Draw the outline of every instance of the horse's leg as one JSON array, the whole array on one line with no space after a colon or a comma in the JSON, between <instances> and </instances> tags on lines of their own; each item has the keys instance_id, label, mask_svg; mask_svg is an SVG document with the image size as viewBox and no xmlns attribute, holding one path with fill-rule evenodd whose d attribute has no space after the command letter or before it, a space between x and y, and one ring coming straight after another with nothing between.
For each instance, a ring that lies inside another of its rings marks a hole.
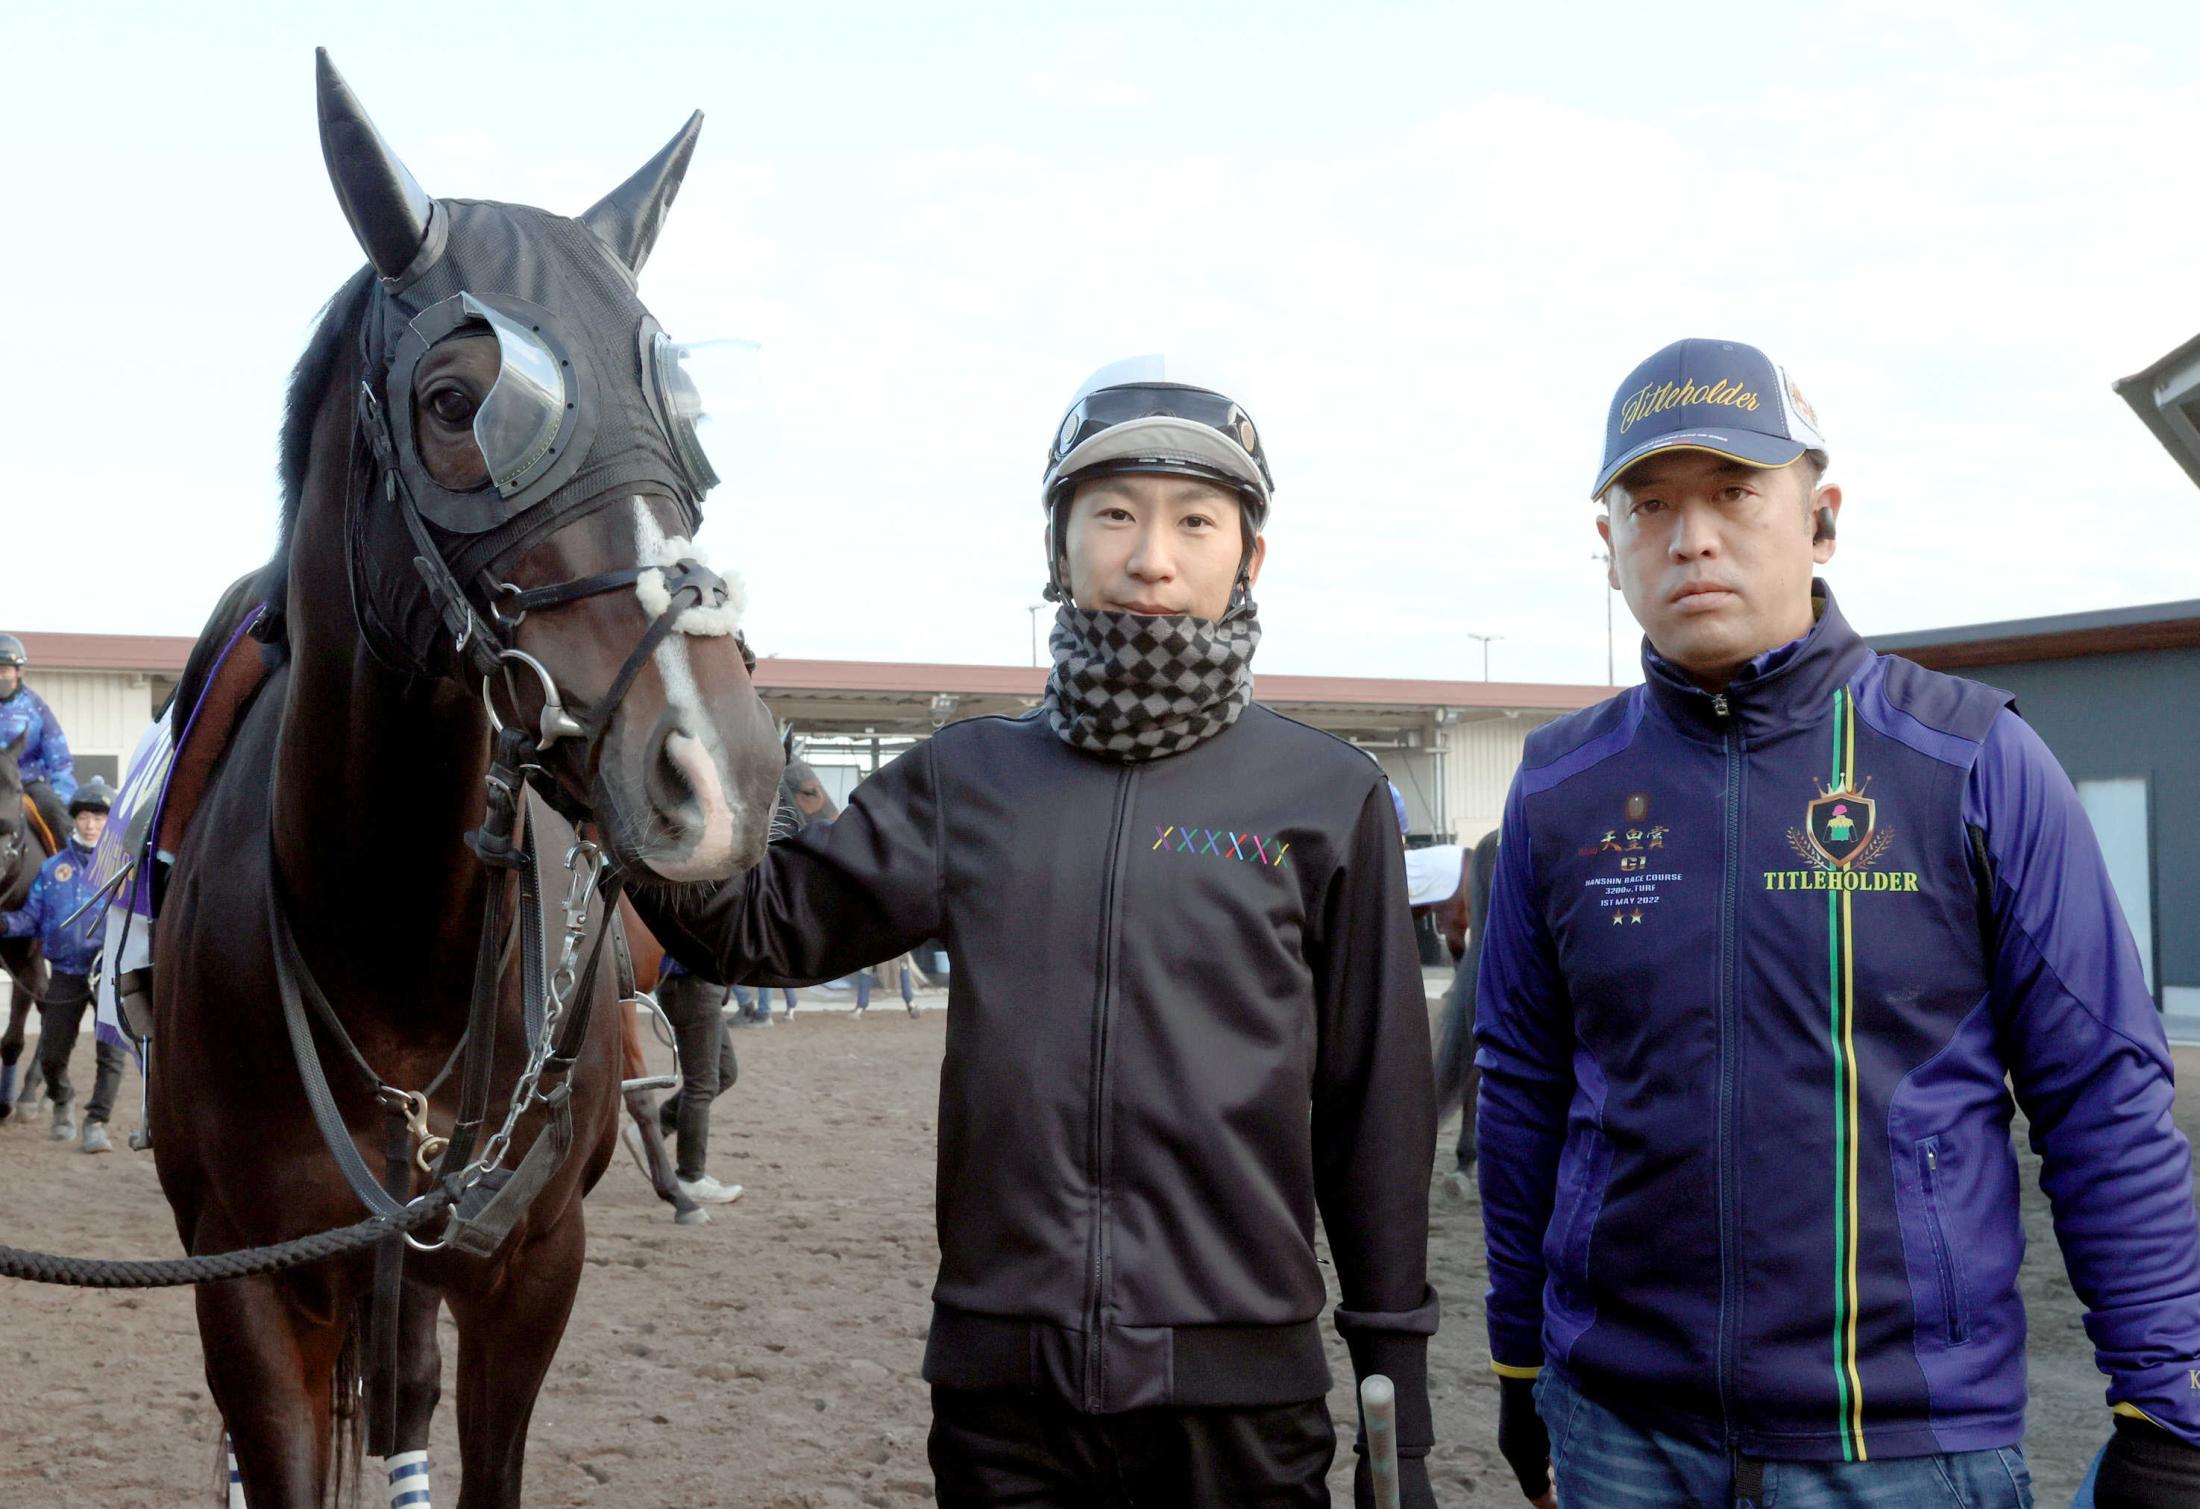
<instances>
[{"instance_id":1,"label":"horse's leg","mask_svg":"<svg viewBox=\"0 0 2200 1509\"><path fill-rule=\"evenodd\" d=\"M674 1206L677 1224L707 1224L709 1214L680 1190L671 1158L667 1154L661 1129L658 1105L648 1090L637 1088L624 1091L624 1107L633 1124L642 1170L661 1199ZM639 1081L649 1074L640 1031L638 1005L630 999L622 1003L621 1042L622 1076L626 1082Z\"/></svg>"},{"instance_id":2,"label":"horse's leg","mask_svg":"<svg viewBox=\"0 0 2200 1509\"><path fill-rule=\"evenodd\" d=\"M17 1068L25 1043L27 1018L30 1008L30 998L21 986L11 980L9 1006L5 1032L0 1034L0 1120L6 1120L12 1113L17 1090L16 1078ZM29 1086L23 1087L27 1095Z\"/></svg>"},{"instance_id":3,"label":"horse's leg","mask_svg":"<svg viewBox=\"0 0 2200 1509\"><path fill-rule=\"evenodd\" d=\"M381 1461L387 1498L370 1492L369 1503L386 1503L394 1509L431 1509L428 1451L432 1418L440 1393L441 1362L435 1327L443 1298L441 1289L409 1276L404 1283L400 1307L399 1344L394 1450Z\"/></svg>"},{"instance_id":4,"label":"horse's leg","mask_svg":"<svg viewBox=\"0 0 2200 1509\"><path fill-rule=\"evenodd\" d=\"M457 1407L462 1473L458 1509L515 1509L520 1503L527 1431L534 1404L564 1331L581 1275L586 1242L578 1194L561 1218L509 1259L501 1282L482 1293L448 1296L459 1328Z\"/></svg>"},{"instance_id":5,"label":"horse's leg","mask_svg":"<svg viewBox=\"0 0 2200 1509\"><path fill-rule=\"evenodd\" d=\"M198 1287L196 1302L209 1386L232 1443L247 1500L253 1509L314 1509L329 1459L333 1376L344 1335L343 1321L319 1322L300 1314L272 1277L256 1277ZM227 1241L210 1250L235 1246Z\"/></svg>"},{"instance_id":6,"label":"horse's leg","mask_svg":"<svg viewBox=\"0 0 2200 1509\"><path fill-rule=\"evenodd\" d=\"M708 1213L679 1187L674 1163L667 1150L662 1131L659 1103L649 1091L635 1090L623 1093L623 1104L640 1144L645 1173L659 1197L674 1207L676 1224L703 1224L709 1221Z\"/></svg>"}]
</instances>

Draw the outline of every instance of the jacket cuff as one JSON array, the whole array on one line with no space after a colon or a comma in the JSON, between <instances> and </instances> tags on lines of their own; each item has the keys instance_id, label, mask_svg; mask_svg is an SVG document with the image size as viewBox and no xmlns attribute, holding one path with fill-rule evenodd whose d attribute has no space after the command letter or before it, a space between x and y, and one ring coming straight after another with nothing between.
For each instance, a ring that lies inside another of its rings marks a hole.
<instances>
[{"instance_id":1,"label":"jacket cuff","mask_svg":"<svg viewBox=\"0 0 2200 1509\"><path fill-rule=\"evenodd\" d=\"M2145 1420L2191 1446L2200 1447L2200 1372L2183 1362L2116 1377L2109 1390L2112 1412L2120 1416Z\"/></svg>"},{"instance_id":2,"label":"jacket cuff","mask_svg":"<svg viewBox=\"0 0 2200 1509\"><path fill-rule=\"evenodd\" d=\"M1389 1378L1395 1389L1398 1444L1401 1457L1425 1455L1434 1442L1433 1419L1428 1387L1426 1359L1428 1340L1437 1327L1441 1305L1433 1288L1426 1288L1422 1304L1411 1310L1400 1312L1363 1312L1339 1308L1335 1313L1335 1324L1350 1353L1356 1384L1377 1373ZM1355 1450L1365 1451L1365 1421L1361 1420Z\"/></svg>"}]
</instances>

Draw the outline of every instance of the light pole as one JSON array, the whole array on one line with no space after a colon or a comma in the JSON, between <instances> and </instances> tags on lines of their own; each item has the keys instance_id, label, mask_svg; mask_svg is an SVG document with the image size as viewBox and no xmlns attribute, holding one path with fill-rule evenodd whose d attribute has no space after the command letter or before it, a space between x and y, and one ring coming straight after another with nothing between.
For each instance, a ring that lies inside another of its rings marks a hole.
<instances>
[{"instance_id":1,"label":"light pole","mask_svg":"<svg viewBox=\"0 0 2200 1509\"><path fill-rule=\"evenodd\" d=\"M1050 605L1043 603L1028 606L1031 627L1030 642L1031 666L1036 669L1040 664L1038 649L1037 616Z\"/></svg>"},{"instance_id":2,"label":"light pole","mask_svg":"<svg viewBox=\"0 0 2200 1509\"><path fill-rule=\"evenodd\" d=\"M1465 636L1482 644L1483 668L1482 680L1489 682L1489 642L1505 637L1498 634L1486 634L1470 632Z\"/></svg>"},{"instance_id":3,"label":"light pole","mask_svg":"<svg viewBox=\"0 0 2200 1509\"><path fill-rule=\"evenodd\" d=\"M1614 593L1609 580L1612 559L1609 549L1601 552L1593 552L1590 558L1606 567L1607 574L1604 593L1607 619L1607 686L1616 686L1616 671L1612 598Z\"/></svg>"}]
</instances>

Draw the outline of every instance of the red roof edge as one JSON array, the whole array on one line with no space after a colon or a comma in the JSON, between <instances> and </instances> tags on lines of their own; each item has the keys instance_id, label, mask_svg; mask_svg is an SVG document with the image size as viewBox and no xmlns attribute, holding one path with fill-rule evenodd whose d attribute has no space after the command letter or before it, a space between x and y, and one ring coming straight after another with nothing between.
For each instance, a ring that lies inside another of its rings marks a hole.
<instances>
[{"instance_id":1,"label":"red roof edge","mask_svg":"<svg viewBox=\"0 0 2200 1509\"><path fill-rule=\"evenodd\" d=\"M23 632L18 636L23 641L32 676L41 669L68 670L126 671L159 674L180 674L195 640L186 636L121 635L57 632Z\"/></svg>"}]
</instances>

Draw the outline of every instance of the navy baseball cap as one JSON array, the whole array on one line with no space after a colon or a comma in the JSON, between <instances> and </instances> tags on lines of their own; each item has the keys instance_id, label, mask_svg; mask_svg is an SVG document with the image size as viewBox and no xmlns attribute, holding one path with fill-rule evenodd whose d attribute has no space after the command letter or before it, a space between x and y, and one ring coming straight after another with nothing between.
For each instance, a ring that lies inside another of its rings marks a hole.
<instances>
[{"instance_id":1,"label":"navy baseball cap","mask_svg":"<svg viewBox=\"0 0 2200 1509\"><path fill-rule=\"evenodd\" d=\"M1736 342L1686 338L1663 348L1638 366L1618 388L1608 416L1602 462L1591 496L1599 501L1620 473L1651 453L1676 449L1702 451L1758 467L1777 468L1792 464L1807 451L1827 449L1814 413L1789 375L1757 348Z\"/></svg>"}]
</instances>

